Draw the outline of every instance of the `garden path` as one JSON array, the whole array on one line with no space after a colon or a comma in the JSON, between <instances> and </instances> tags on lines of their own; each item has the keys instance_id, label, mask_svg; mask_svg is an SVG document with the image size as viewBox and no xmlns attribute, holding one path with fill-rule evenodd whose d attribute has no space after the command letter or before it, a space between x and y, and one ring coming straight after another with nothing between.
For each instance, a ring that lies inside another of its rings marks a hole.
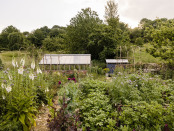
<instances>
[{"instance_id":1,"label":"garden path","mask_svg":"<svg viewBox=\"0 0 174 131\"><path fill-rule=\"evenodd\" d=\"M48 115L49 113L50 115L48 106L43 106L39 111L38 115L35 117L37 117L36 120L36 127L33 128L32 131L50 131L48 127L47 126L47 119L49 118ZM55 96L54 99L54 107L58 109L61 107L59 106L58 105L58 96Z\"/></svg>"}]
</instances>

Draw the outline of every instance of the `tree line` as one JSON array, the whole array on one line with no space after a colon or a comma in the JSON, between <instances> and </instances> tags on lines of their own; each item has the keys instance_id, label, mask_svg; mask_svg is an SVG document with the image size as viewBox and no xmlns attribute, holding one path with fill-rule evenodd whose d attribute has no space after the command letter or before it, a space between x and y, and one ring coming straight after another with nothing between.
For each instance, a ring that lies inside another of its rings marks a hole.
<instances>
[{"instance_id":1,"label":"tree line","mask_svg":"<svg viewBox=\"0 0 174 131\"><path fill-rule=\"evenodd\" d=\"M39 28L31 32L20 32L20 30L13 26L9 26L3 29L0 35L0 46L1 50L22 50L32 46L46 50L51 52L56 51L67 53L88 53L92 55L92 59L104 60L106 58L114 58L118 53L117 48L120 46L127 46L128 50L131 45L143 46L145 43L149 45L147 51L152 55L160 57L168 62L168 63L173 64L174 50L174 19L161 18L157 18L154 20L143 18L140 22L138 27L133 29L129 28L128 25L120 21L117 11L118 4L113 0L108 0L105 7L105 11L104 22L99 18L97 13L90 8L83 9L77 13L77 15L70 19L70 24L66 27L62 27L55 24L51 29L46 26ZM122 56L124 56L124 50Z\"/></svg>"}]
</instances>

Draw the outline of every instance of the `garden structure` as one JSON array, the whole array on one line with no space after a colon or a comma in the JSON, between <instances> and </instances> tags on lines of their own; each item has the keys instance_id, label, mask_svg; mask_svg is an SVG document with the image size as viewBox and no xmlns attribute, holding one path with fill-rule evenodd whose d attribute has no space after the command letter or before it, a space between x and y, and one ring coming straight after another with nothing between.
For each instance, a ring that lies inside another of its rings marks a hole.
<instances>
[{"instance_id":1,"label":"garden structure","mask_svg":"<svg viewBox=\"0 0 174 131\"><path fill-rule=\"evenodd\" d=\"M126 68L126 65L129 64L128 59L106 59L107 68L109 68L109 72L107 73L114 73L115 68L117 68L117 66L121 66L125 68Z\"/></svg>"},{"instance_id":2,"label":"garden structure","mask_svg":"<svg viewBox=\"0 0 174 131\"><path fill-rule=\"evenodd\" d=\"M39 64L43 70L72 70L76 69L81 70L86 70L87 68L87 67L91 66L91 54L45 54L41 60Z\"/></svg>"}]
</instances>

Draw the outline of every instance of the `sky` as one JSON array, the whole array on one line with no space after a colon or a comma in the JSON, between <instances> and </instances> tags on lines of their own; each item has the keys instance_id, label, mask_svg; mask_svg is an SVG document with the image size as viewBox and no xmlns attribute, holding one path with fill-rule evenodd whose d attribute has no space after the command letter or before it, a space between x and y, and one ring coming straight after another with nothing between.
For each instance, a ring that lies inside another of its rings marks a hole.
<instances>
[{"instance_id":1,"label":"sky","mask_svg":"<svg viewBox=\"0 0 174 131\"><path fill-rule=\"evenodd\" d=\"M36 29L47 25L50 29L54 25L65 26L69 25L71 18L75 17L76 15L81 9L89 7L94 11L96 11L101 19L104 20L105 7L107 0L0 0L0 32L9 25L13 25L21 31L28 31L30 32ZM166 18L170 19L174 18L174 0L115 0L116 3L118 3L118 12L120 20L121 21L129 25L129 27L133 28L138 26L138 24L142 18L146 18L154 20L156 18Z\"/></svg>"}]
</instances>

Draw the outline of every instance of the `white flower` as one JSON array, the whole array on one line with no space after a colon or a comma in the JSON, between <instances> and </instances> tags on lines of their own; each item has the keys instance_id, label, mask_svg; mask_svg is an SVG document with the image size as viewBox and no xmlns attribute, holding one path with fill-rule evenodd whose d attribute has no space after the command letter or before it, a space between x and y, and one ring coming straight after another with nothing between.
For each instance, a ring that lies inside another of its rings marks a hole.
<instances>
[{"instance_id":1,"label":"white flower","mask_svg":"<svg viewBox=\"0 0 174 131\"><path fill-rule=\"evenodd\" d=\"M18 67L18 63L16 61L16 67Z\"/></svg>"},{"instance_id":2,"label":"white flower","mask_svg":"<svg viewBox=\"0 0 174 131\"><path fill-rule=\"evenodd\" d=\"M25 59L23 57L20 62L20 63L23 67L25 64Z\"/></svg>"},{"instance_id":3,"label":"white flower","mask_svg":"<svg viewBox=\"0 0 174 131\"><path fill-rule=\"evenodd\" d=\"M4 100L6 98L3 94L2 97Z\"/></svg>"},{"instance_id":4,"label":"white flower","mask_svg":"<svg viewBox=\"0 0 174 131\"><path fill-rule=\"evenodd\" d=\"M30 73L29 76L30 79L34 80L34 74Z\"/></svg>"},{"instance_id":5,"label":"white flower","mask_svg":"<svg viewBox=\"0 0 174 131\"><path fill-rule=\"evenodd\" d=\"M5 86L2 82L1 87L4 88L5 88Z\"/></svg>"},{"instance_id":6,"label":"white flower","mask_svg":"<svg viewBox=\"0 0 174 131\"><path fill-rule=\"evenodd\" d=\"M36 62L32 61L31 66L32 69L35 69L35 63Z\"/></svg>"},{"instance_id":7,"label":"white flower","mask_svg":"<svg viewBox=\"0 0 174 131\"><path fill-rule=\"evenodd\" d=\"M16 67L15 60L16 59L12 59L12 63L13 67Z\"/></svg>"},{"instance_id":8,"label":"white flower","mask_svg":"<svg viewBox=\"0 0 174 131\"><path fill-rule=\"evenodd\" d=\"M20 74L23 74L24 69L23 69L22 65L18 70L19 75Z\"/></svg>"},{"instance_id":9,"label":"white flower","mask_svg":"<svg viewBox=\"0 0 174 131\"><path fill-rule=\"evenodd\" d=\"M11 86L9 84L6 89L8 93L12 90Z\"/></svg>"},{"instance_id":10,"label":"white flower","mask_svg":"<svg viewBox=\"0 0 174 131\"><path fill-rule=\"evenodd\" d=\"M46 92L50 91L49 90L47 86L47 89L44 91Z\"/></svg>"},{"instance_id":11,"label":"white flower","mask_svg":"<svg viewBox=\"0 0 174 131\"><path fill-rule=\"evenodd\" d=\"M8 73L9 80L12 80L12 76L9 74Z\"/></svg>"},{"instance_id":12,"label":"white flower","mask_svg":"<svg viewBox=\"0 0 174 131\"><path fill-rule=\"evenodd\" d=\"M40 68L37 68L37 74L41 73L42 75L42 70L41 72Z\"/></svg>"}]
</instances>

